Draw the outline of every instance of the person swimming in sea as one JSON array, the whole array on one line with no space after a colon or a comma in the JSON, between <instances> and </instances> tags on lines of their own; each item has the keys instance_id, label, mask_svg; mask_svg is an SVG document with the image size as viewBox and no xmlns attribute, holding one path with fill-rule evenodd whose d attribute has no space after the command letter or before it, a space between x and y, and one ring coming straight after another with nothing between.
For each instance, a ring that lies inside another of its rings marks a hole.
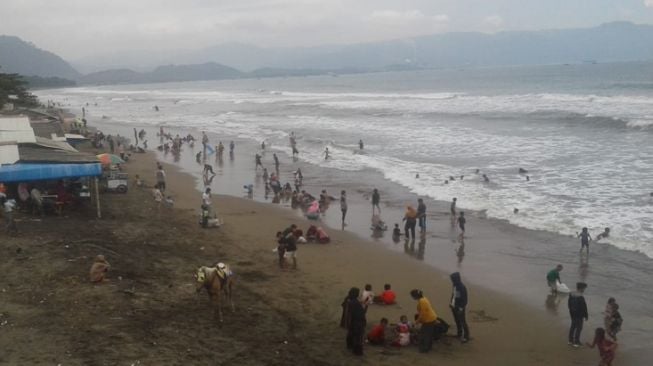
<instances>
[{"instance_id":1,"label":"person swimming in sea","mask_svg":"<svg viewBox=\"0 0 653 366\"><path fill-rule=\"evenodd\" d=\"M600 233L596 238L596 240L597 242L602 239L607 238L610 236L610 228L606 227L604 230L604 232Z\"/></svg>"},{"instance_id":2,"label":"person swimming in sea","mask_svg":"<svg viewBox=\"0 0 653 366\"><path fill-rule=\"evenodd\" d=\"M482 176L485 183L489 183L490 181L486 174L483 174Z\"/></svg>"},{"instance_id":3,"label":"person swimming in sea","mask_svg":"<svg viewBox=\"0 0 653 366\"><path fill-rule=\"evenodd\" d=\"M328 147L326 147L324 152L325 156L325 160L328 160L330 157L329 151Z\"/></svg>"},{"instance_id":4,"label":"person swimming in sea","mask_svg":"<svg viewBox=\"0 0 653 366\"><path fill-rule=\"evenodd\" d=\"M359 149L362 150L364 149L364 144L362 139L360 139L359 142Z\"/></svg>"}]
</instances>

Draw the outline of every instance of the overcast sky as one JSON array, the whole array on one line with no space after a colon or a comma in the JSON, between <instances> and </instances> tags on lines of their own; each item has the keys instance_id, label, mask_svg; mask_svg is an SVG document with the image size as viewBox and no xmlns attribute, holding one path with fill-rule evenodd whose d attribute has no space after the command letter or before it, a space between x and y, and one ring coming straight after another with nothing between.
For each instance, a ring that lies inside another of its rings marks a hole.
<instances>
[{"instance_id":1,"label":"overcast sky","mask_svg":"<svg viewBox=\"0 0 653 366\"><path fill-rule=\"evenodd\" d=\"M382 40L452 31L473 31L494 32L504 30L524 30L596 26L601 23L619 20L653 24L653 0L0 0L0 34L15 35L71 60L94 54L125 50L172 49L191 49L231 42L249 43L261 46L301 46Z\"/></svg>"}]
</instances>

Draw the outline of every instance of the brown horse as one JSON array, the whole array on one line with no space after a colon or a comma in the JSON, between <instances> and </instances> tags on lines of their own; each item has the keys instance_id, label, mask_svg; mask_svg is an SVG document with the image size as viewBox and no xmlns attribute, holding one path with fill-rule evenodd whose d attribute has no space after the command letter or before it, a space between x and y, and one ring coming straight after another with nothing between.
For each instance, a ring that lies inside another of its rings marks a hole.
<instances>
[{"instance_id":1,"label":"brown horse","mask_svg":"<svg viewBox=\"0 0 653 366\"><path fill-rule=\"evenodd\" d=\"M214 316L217 314L221 323L223 320L222 305L222 295L224 295L226 299L231 305L232 312L235 312L235 307L232 296L234 281L233 276L228 268L224 270L214 267L201 266L197 271L195 276L197 283L196 292L199 293L203 287L206 289L209 296L210 301L214 304L215 308Z\"/></svg>"}]
</instances>

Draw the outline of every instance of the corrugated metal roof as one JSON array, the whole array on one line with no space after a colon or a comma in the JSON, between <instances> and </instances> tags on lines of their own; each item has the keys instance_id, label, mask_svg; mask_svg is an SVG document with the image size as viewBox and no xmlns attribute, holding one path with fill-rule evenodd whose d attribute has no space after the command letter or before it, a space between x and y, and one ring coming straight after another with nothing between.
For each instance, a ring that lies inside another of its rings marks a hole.
<instances>
[{"instance_id":1,"label":"corrugated metal roof","mask_svg":"<svg viewBox=\"0 0 653 366\"><path fill-rule=\"evenodd\" d=\"M30 123L35 135L41 137L51 139L53 135L57 136L64 137L64 131L60 122L58 121L51 121L47 120L45 121L31 121Z\"/></svg>"},{"instance_id":2,"label":"corrugated metal roof","mask_svg":"<svg viewBox=\"0 0 653 366\"><path fill-rule=\"evenodd\" d=\"M34 143L36 142L33 129L30 125L28 116L13 116L11 117L0 117L0 142L7 141L16 141L19 143Z\"/></svg>"},{"instance_id":3,"label":"corrugated metal roof","mask_svg":"<svg viewBox=\"0 0 653 366\"><path fill-rule=\"evenodd\" d=\"M7 164L13 164L19 160L19 156L18 145L15 143L11 143L0 143L0 165Z\"/></svg>"},{"instance_id":4,"label":"corrugated metal roof","mask_svg":"<svg viewBox=\"0 0 653 366\"><path fill-rule=\"evenodd\" d=\"M37 136L36 137L36 145L37 145L50 148L58 149L75 152L79 151L66 142L62 141L54 141L50 139Z\"/></svg>"},{"instance_id":5,"label":"corrugated metal roof","mask_svg":"<svg viewBox=\"0 0 653 366\"><path fill-rule=\"evenodd\" d=\"M20 145L18 149L21 163L91 163L99 161L96 156L89 154L74 151L46 148L36 146Z\"/></svg>"}]
</instances>

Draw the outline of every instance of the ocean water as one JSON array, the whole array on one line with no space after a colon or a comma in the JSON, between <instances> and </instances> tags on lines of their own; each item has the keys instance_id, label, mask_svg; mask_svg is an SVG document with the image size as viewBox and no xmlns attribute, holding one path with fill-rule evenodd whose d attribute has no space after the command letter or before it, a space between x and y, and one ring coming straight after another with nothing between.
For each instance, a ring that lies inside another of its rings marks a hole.
<instances>
[{"instance_id":1,"label":"ocean water","mask_svg":"<svg viewBox=\"0 0 653 366\"><path fill-rule=\"evenodd\" d=\"M234 137L260 142L264 140L271 149L289 153L288 138L292 131L297 135L301 159L308 163L348 171L373 170L381 172L385 178L406 187L417 194L445 201L457 196L461 208L483 211L490 217L507 220L519 226L571 235L587 226L595 237L605 227L611 227L610 244L623 249L642 252L653 259L653 139L653 63L612 64L439 70L334 76L68 88L37 92L41 100L54 100L79 112L85 104L90 116L133 125L183 127L210 131L224 137L225 142ZM530 181L518 173L519 167L528 170ZM490 183L484 183L476 169L489 176ZM358 139L365 141L365 151L358 152ZM328 146L332 159L325 161L323 151ZM449 176L457 179L445 185Z\"/></svg>"}]
</instances>

